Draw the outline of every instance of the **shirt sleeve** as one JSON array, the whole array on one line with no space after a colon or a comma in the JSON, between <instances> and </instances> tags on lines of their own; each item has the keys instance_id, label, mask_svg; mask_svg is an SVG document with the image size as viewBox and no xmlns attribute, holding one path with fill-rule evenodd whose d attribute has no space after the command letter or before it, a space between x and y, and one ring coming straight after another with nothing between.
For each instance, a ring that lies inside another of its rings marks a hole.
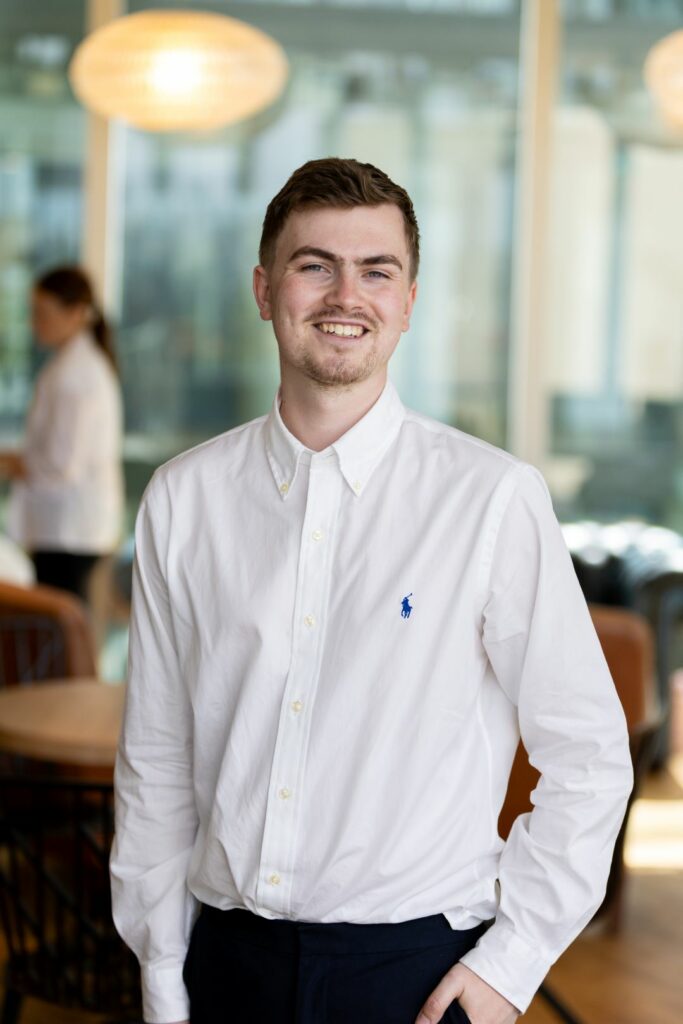
<instances>
[{"instance_id":1,"label":"shirt sleeve","mask_svg":"<svg viewBox=\"0 0 683 1024\"><path fill-rule=\"evenodd\" d=\"M513 471L518 479L500 524L492 550L483 632L485 650L501 688L518 709L520 732L531 763L542 773L532 797L533 810L515 820L499 864L500 906L494 923L462 962L524 1012L551 965L591 918L603 898L613 849L632 786L632 770L625 719L543 479L535 469L524 464Z\"/></svg>"},{"instance_id":2,"label":"shirt sleeve","mask_svg":"<svg viewBox=\"0 0 683 1024\"><path fill-rule=\"evenodd\" d=\"M29 428L25 453L26 466L30 477L43 486L61 486L65 483L73 483L83 479L87 473L93 445L101 441L96 435L100 417L99 412L101 396L95 391L87 391L80 387L73 387L59 391L44 388L36 395L39 400L49 403L39 430Z\"/></svg>"},{"instance_id":3,"label":"shirt sleeve","mask_svg":"<svg viewBox=\"0 0 683 1024\"><path fill-rule=\"evenodd\" d=\"M116 827L111 859L113 917L118 931L141 962L144 1018L146 1022L173 1022L189 1019L189 1001L181 974L197 905L187 886L188 868L198 824L193 785L192 710L180 667L165 571L165 549L169 523L168 496L151 482L137 518L129 658L129 673L124 722L115 769Z\"/></svg>"}]
</instances>

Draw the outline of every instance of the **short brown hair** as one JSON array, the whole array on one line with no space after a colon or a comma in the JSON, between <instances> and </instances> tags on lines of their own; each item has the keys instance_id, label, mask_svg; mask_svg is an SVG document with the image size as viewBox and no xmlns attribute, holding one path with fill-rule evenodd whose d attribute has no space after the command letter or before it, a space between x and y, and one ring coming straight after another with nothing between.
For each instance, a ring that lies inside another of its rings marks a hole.
<instances>
[{"instance_id":1,"label":"short brown hair","mask_svg":"<svg viewBox=\"0 0 683 1024\"><path fill-rule=\"evenodd\" d=\"M402 213L410 257L411 280L417 276L419 261L419 230L411 199L406 191L390 179L383 171L368 163L362 163L354 159L326 158L309 161L295 171L277 195L269 203L264 220L259 250L259 261L264 267L272 261L277 240L290 214L308 207L348 208L358 206L396 205Z\"/></svg>"}]
</instances>

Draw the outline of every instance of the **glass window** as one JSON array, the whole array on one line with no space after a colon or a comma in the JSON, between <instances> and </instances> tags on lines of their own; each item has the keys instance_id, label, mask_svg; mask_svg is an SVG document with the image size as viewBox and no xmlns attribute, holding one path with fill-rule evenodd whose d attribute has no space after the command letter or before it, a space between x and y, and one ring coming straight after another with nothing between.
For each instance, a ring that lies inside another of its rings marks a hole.
<instances>
[{"instance_id":1,"label":"glass window","mask_svg":"<svg viewBox=\"0 0 683 1024\"><path fill-rule=\"evenodd\" d=\"M664 126L643 83L643 65L651 45L683 23L683 2L576 2L564 3L565 26L558 107L556 111L548 321L548 381L551 409L552 479L566 517L618 518L629 515L683 530L683 188L683 133Z\"/></svg>"},{"instance_id":2,"label":"glass window","mask_svg":"<svg viewBox=\"0 0 683 1024\"><path fill-rule=\"evenodd\" d=\"M38 357L30 336L29 303L31 284L36 274L59 262L78 260L82 225L82 184L85 115L71 95L66 76L68 62L84 31L84 0L60 0L59 5L4 4L0 9L0 431L7 442L21 431Z\"/></svg>"}]
</instances>

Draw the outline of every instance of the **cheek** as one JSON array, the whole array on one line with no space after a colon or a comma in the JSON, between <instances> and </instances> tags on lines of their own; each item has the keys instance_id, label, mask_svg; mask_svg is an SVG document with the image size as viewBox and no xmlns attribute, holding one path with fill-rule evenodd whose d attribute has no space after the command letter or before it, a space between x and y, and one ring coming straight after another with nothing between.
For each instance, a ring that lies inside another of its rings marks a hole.
<instances>
[{"instance_id":1,"label":"cheek","mask_svg":"<svg viewBox=\"0 0 683 1024\"><path fill-rule=\"evenodd\" d=\"M294 323L299 319L296 308L290 303L279 302L273 309L273 318L274 322L282 324L290 325Z\"/></svg>"},{"instance_id":2,"label":"cheek","mask_svg":"<svg viewBox=\"0 0 683 1024\"><path fill-rule=\"evenodd\" d=\"M34 320L34 328L36 333L40 336L41 340L48 342L52 340L54 333L54 327L50 317L38 316Z\"/></svg>"},{"instance_id":3,"label":"cheek","mask_svg":"<svg viewBox=\"0 0 683 1024\"><path fill-rule=\"evenodd\" d=\"M57 339L69 333L71 326L71 322L70 318L60 313L55 313L45 316L43 323L46 334L52 339Z\"/></svg>"},{"instance_id":4,"label":"cheek","mask_svg":"<svg viewBox=\"0 0 683 1024\"><path fill-rule=\"evenodd\" d=\"M404 296L398 297L394 294L378 297L378 299L375 304L375 308L385 324L392 327L403 325L407 314L407 304Z\"/></svg>"},{"instance_id":5,"label":"cheek","mask_svg":"<svg viewBox=\"0 0 683 1024\"><path fill-rule=\"evenodd\" d=\"M298 281L291 281L281 288L277 297L274 309L281 320L292 321L300 319L302 315L306 315L316 303L316 290Z\"/></svg>"}]
</instances>

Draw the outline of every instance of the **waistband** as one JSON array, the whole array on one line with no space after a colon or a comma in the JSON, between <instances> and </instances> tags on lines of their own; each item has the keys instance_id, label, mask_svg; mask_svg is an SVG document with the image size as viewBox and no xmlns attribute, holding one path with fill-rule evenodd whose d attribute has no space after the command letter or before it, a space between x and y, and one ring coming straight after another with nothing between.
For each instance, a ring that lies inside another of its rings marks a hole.
<instances>
[{"instance_id":1,"label":"waistband","mask_svg":"<svg viewBox=\"0 0 683 1024\"><path fill-rule=\"evenodd\" d=\"M492 922L486 921L470 929L453 930L443 913L396 923L359 924L344 922L321 923L296 921L285 919L268 919L241 908L223 910L203 904L201 911L203 921L211 928L223 934L257 947L278 952L313 952L317 954L346 955L369 953L403 952L443 946L450 946L456 956L460 956L473 947Z\"/></svg>"}]
</instances>

